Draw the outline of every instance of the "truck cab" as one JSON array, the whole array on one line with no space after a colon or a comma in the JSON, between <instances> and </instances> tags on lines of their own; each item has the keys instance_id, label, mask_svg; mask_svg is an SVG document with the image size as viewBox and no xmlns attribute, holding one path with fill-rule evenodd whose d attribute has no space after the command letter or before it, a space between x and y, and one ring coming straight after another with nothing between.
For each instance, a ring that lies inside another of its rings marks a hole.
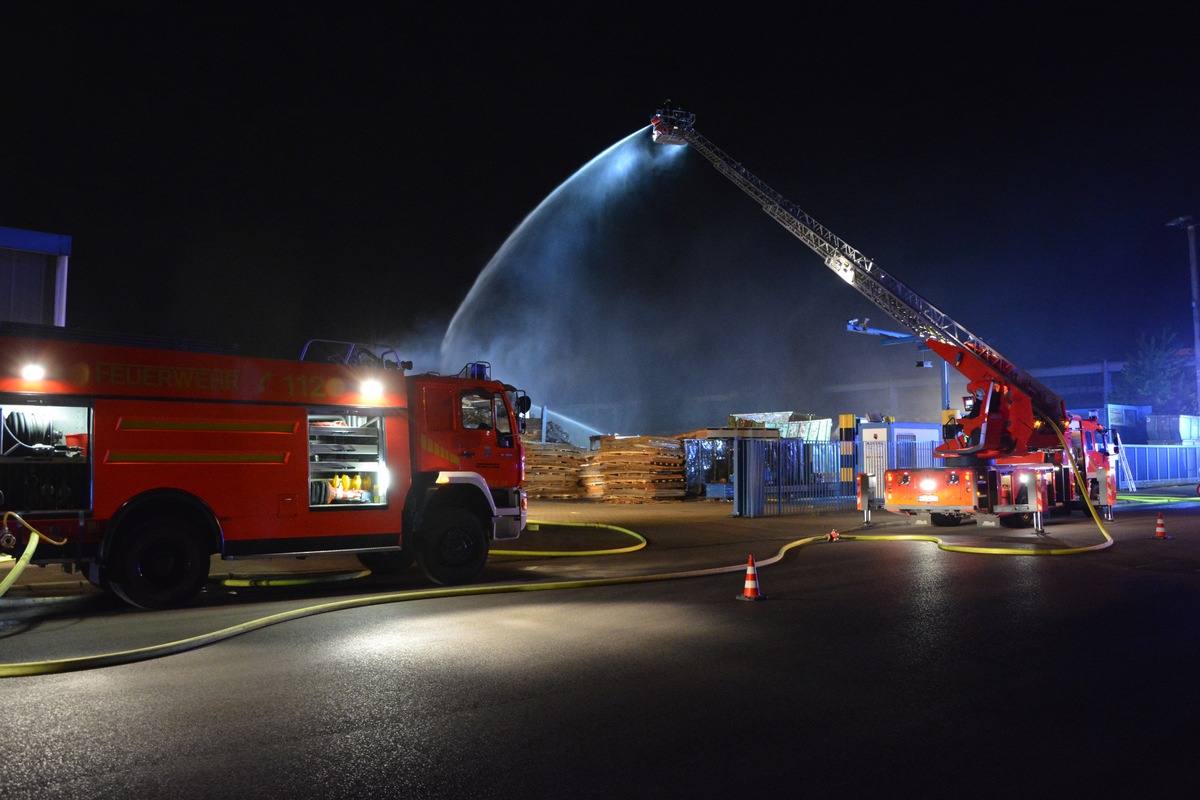
<instances>
[{"instance_id":1,"label":"truck cab","mask_svg":"<svg viewBox=\"0 0 1200 800\"><path fill-rule=\"evenodd\" d=\"M483 361L467 365L456 377L427 374L408 376L410 408L416 430L412 439L414 475L439 476L438 480L454 481L457 475L478 475L486 483L499 515L496 520L495 539L508 539L517 537L525 525L526 503L519 489L524 480L525 456L520 436L520 415L529 410L529 399L522 393L491 379L490 366Z\"/></svg>"}]
</instances>

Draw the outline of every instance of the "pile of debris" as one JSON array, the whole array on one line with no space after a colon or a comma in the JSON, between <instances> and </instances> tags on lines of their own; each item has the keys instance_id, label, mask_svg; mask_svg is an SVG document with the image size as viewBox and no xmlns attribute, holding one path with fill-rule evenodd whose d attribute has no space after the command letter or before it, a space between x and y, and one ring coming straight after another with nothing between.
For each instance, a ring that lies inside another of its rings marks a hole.
<instances>
[{"instance_id":1,"label":"pile of debris","mask_svg":"<svg viewBox=\"0 0 1200 800\"><path fill-rule=\"evenodd\" d=\"M780 438L800 438L806 441L827 441L831 439L833 422L831 418L817 418L814 414L788 411L733 414L728 415L727 427L736 429L755 428L778 429Z\"/></svg>"},{"instance_id":2,"label":"pile of debris","mask_svg":"<svg viewBox=\"0 0 1200 800\"><path fill-rule=\"evenodd\" d=\"M584 489L580 481L580 474L588 452L585 448L566 443L550 442L525 442L526 476L523 486L529 498L542 499L575 500L584 498Z\"/></svg>"},{"instance_id":3,"label":"pile of debris","mask_svg":"<svg viewBox=\"0 0 1200 800\"><path fill-rule=\"evenodd\" d=\"M581 480L586 498L613 503L642 503L683 498L686 493L683 444L677 439L660 437L607 435L592 437L592 446L582 470Z\"/></svg>"}]
</instances>

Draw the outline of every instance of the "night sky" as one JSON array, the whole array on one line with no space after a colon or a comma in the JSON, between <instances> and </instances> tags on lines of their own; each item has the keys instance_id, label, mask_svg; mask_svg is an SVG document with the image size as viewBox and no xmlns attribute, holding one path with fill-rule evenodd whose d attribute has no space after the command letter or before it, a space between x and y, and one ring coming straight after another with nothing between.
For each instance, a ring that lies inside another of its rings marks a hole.
<instances>
[{"instance_id":1,"label":"night sky","mask_svg":"<svg viewBox=\"0 0 1200 800\"><path fill-rule=\"evenodd\" d=\"M0 225L73 236L67 321L70 326L234 343L246 354L294 357L308 337L385 341L420 352L438 339L484 268L526 216L585 163L643 126L666 97L697 114L696 129L809 213L1018 363L1033 368L1128 357L1141 331L1169 330L1191 345L1187 233L1164 225L1182 214L1200 215L1200 97L1196 24L1185 3L1144 3L1135 10L1101 10L1096 3L904 3L879 12L871 2L742 2L715 13L687 3L459 4L59 2L0 5L0 69L5 85L0 136ZM865 366L852 380L868 380L883 359L914 360L837 327L854 316L886 329L895 324L833 278L815 257L693 152L676 166L635 177L631 198L593 212L587 270L575 290L591 298L594 317L571 316L593 342L607 340L603 310L626 304L658 310L638 341L648 367L619 374L591 350L585 357L632 396L640 376L669 363L690 374L755 350L792 379L762 379L763 394L732 399L764 410L822 405L817 393L788 384L851 380L831 365L796 378L797 365L820 360ZM535 304L507 298L493 325L514 319L558 342L561 364L514 367L533 394L565 393L547 374L579 365L543 293ZM504 353L483 353L503 373Z\"/></svg>"}]
</instances>

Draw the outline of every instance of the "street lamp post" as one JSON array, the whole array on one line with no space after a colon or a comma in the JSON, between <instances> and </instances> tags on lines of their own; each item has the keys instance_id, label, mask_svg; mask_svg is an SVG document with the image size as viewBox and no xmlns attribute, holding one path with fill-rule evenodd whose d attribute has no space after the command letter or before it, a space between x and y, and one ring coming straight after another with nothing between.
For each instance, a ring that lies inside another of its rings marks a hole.
<instances>
[{"instance_id":1,"label":"street lamp post","mask_svg":"<svg viewBox=\"0 0 1200 800\"><path fill-rule=\"evenodd\" d=\"M1167 227L1186 227L1188 234L1191 280L1193 327L1193 334L1194 338L1193 349L1194 364L1196 377L1197 403L1200 404L1200 277L1198 277L1195 225L1192 215L1183 215L1168 223Z\"/></svg>"}]
</instances>

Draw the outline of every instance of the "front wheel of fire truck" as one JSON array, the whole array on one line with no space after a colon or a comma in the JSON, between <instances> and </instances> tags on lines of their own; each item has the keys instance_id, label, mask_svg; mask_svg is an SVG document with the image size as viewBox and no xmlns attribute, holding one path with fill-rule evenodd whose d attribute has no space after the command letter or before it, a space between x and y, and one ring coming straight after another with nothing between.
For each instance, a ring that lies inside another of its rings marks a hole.
<instances>
[{"instance_id":1,"label":"front wheel of fire truck","mask_svg":"<svg viewBox=\"0 0 1200 800\"><path fill-rule=\"evenodd\" d=\"M483 570L488 554L488 541L482 525L477 516L462 508L448 507L433 511L422 525L418 535L417 560L426 576L435 583L446 585L467 583L476 579Z\"/></svg>"},{"instance_id":2,"label":"front wheel of fire truck","mask_svg":"<svg viewBox=\"0 0 1200 800\"><path fill-rule=\"evenodd\" d=\"M210 559L197 532L184 523L168 517L155 517L138 523L134 528L127 530L116 545L107 570L108 586L123 600L138 607L151 610L179 606L189 601L200 591L208 576Z\"/></svg>"}]
</instances>

